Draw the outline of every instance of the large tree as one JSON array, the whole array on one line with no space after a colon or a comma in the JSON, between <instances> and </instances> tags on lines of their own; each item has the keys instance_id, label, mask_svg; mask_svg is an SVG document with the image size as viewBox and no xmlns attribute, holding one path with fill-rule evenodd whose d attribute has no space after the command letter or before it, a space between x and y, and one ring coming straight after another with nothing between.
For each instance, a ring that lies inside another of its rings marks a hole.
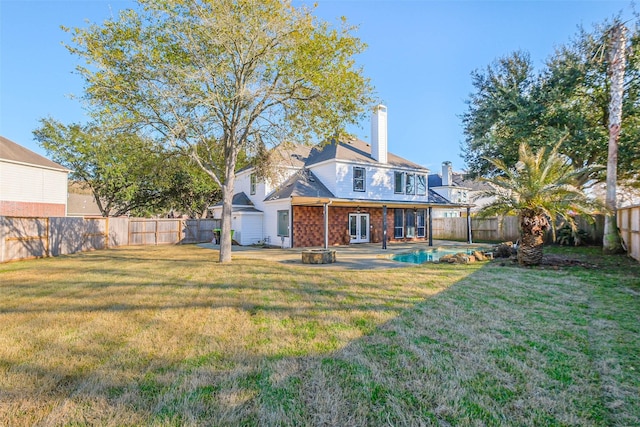
<instances>
[{"instance_id":1,"label":"large tree","mask_svg":"<svg viewBox=\"0 0 640 427\"><path fill-rule=\"evenodd\" d=\"M70 178L79 182L91 191L103 216L118 216L131 213L135 214L155 212L164 209L168 193L164 190L170 180L165 162L166 156L161 149L135 135L105 132L102 128L95 125L63 124L51 118L41 119L41 126L34 131L35 138L53 160L71 170Z\"/></svg>"},{"instance_id":2,"label":"large tree","mask_svg":"<svg viewBox=\"0 0 640 427\"><path fill-rule=\"evenodd\" d=\"M497 172L494 166L487 158L497 158L512 166L517 160L517 147L525 140L532 148L553 147L553 142L565 137L561 150L577 166L606 164L609 121L610 80L607 71L607 61L600 60L603 42L611 25L605 22L589 32L581 29L574 39L558 47L539 72L535 71L527 53L518 52L505 56L483 70L474 71L472 75L474 90L468 100L468 109L462 116L465 132L465 139L462 148L469 171L475 175L491 175ZM640 146L635 139L640 129L640 56L636 49L626 58L628 71L624 78L625 93L622 102L624 120L619 142L619 176L628 186L638 182L637 171L640 167ZM640 46L640 35L634 30L629 38L631 46ZM583 183L592 178L604 182L604 173L597 176L583 177Z\"/></svg>"},{"instance_id":3,"label":"large tree","mask_svg":"<svg viewBox=\"0 0 640 427\"><path fill-rule=\"evenodd\" d=\"M537 103L534 95L538 79L528 53L519 51L497 59L483 70L472 71L472 83L475 89L467 102L468 110L462 117L466 139L462 149L470 173L475 176L489 176L495 173L494 165L488 159L500 159L509 164L514 164L518 157L518 147L521 142L528 141L529 146L536 147L540 145L533 137L539 130L542 107Z\"/></svg>"},{"instance_id":4,"label":"large tree","mask_svg":"<svg viewBox=\"0 0 640 427\"><path fill-rule=\"evenodd\" d=\"M207 207L220 199L220 190L201 169L196 166L190 158L175 152L171 152L136 135L108 131L109 126L105 124L82 125L78 124L65 125L51 118L40 120L40 127L34 131L34 136L50 157L71 170L70 178L90 190L103 216L118 216L128 214L139 216L158 215L173 211L199 218L205 214Z\"/></svg>"},{"instance_id":5,"label":"large tree","mask_svg":"<svg viewBox=\"0 0 640 427\"><path fill-rule=\"evenodd\" d=\"M102 24L73 30L74 45L69 50L86 60L87 66L78 68L86 80L86 97L97 115L112 115L162 142L187 152L223 191L223 205L220 262L231 262L231 205L234 189L234 176L240 152L259 153L267 145L283 141L323 141L344 132L346 125L360 122L371 100L372 88L360 69L356 68L353 57L364 49L364 45L352 35L352 28L343 20L341 27L336 29L317 19L305 7L294 8L289 0L139 0L140 10L128 10Z\"/></svg>"},{"instance_id":6,"label":"large tree","mask_svg":"<svg viewBox=\"0 0 640 427\"><path fill-rule=\"evenodd\" d=\"M520 237L517 256L519 264L527 266L541 264L543 253L544 234L551 226L550 220L561 217L575 230L574 214L590 215L600 205L586 196L580 184L580 177L589 172L589 168L575 167L567 156L558 153L559 143L548 153L544 147L534 153L526 143L521 143L518 152L518 160L514 166L509 166L499 159L487 159L499 173L491 178L484 179L491 184L492 190L481 193L481 197L490 197L494 200L480 210L480 216L515 214L519 217Z\"/></svg>"}]
</instances>

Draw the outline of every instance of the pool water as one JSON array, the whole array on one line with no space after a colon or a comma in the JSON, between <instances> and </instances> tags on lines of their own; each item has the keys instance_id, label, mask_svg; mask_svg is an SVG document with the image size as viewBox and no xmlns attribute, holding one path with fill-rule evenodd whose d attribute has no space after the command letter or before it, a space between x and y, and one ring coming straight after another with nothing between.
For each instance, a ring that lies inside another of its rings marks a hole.
<instances>
[{"instance_id":1,"label":"pool water","mask_svg":"<svg viewBox=\"0 0 640 427\"><path fill-rule=\"evenodd\" d=\"M417 264L421 264L427 262L431 262L438 261L443 256L449 254L465 253L469 255L476 251L483 251L487 249L478 247L470 248L467 247L463 248L458 247L446 248L440 248L427 249L414 251L410 253L405 253L393 255L391 259L395 261Z\"/></svg>"}]
</instances>

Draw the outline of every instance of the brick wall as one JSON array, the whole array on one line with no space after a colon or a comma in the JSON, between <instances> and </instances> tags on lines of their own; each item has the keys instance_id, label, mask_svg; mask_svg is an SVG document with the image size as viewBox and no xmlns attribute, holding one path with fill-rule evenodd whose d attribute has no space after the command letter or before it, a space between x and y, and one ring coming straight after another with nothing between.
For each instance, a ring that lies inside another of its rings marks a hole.
<instances>
[{"instance_id":1,"label":"brick wall","mask_svg":"<svg viewBox=\"0 0 640 427\"><path fill-rule=\"evenodd\" d=\"M324 210L322 206L293 206L293 233L294 247L311 247L324 246ZM348 226L349 213L355 213L357 208L345 207L335 207L329 206L329 246L348 244L350 240ZM382 208L364 208L360 207L359 213L368 213L370 217L370 240L373 244L382 242ZM387 209L387 233L388 241L395 241L393 237L394 226L393 222L394 214L394 209ZM425 240L425 238L401 239L399 241L416 240Z\"/></svg>"},{"instance_id":2,"label":"brick wall","mask_svg":"<svg viewBox=\"0 0 640 427\"><path fill-rule=\"evenodd\" d=\"M0 216L31 217L62 217L66 216L66 206L63 204L41 203L29 202L7 201L0 201Z\"/></svg>"}]
</instances>

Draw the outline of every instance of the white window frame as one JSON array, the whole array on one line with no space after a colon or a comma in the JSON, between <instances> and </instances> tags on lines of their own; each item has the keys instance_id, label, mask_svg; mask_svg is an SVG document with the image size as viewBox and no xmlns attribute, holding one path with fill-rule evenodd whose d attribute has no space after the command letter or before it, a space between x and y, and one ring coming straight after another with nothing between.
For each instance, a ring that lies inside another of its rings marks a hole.
<instances>
[{"instance_id":1,"label":"white window frame","mask_svg":"<svg viewBox=\"0 0 640 427\"><path fill-rule=\"evenodd\" d=\"M395 173L394 171L394 193L397 194L404 194L405 188L405 173L396 171ZM400 181L398 184L398 177L400 177ZM397 189L400 188L400 191ZM399 187L398 186L399 183Z\"/></svg>"},{"instance_id":2,"label":"white window frame","mask_svg":"<svg viewBox=\"0 0 640 427\"><path fill-rule=\"evenodd\" d=\"M250 195L255 195L256 193L257 181L257 177L255 173L251 173L250 176Z\"/></svg>"},{"instance_id":3,"label":"white window frame","mask_svg":"<svg viewBox=\"0 0 640 427\"><path fill-rule=\"evenodd\" d=\"M353 169L353 191L356 192L365 192L366 190L366 169L363 167L354 166ZM360 171L362 172L362 176L360 177L356 177L356 171ZM361 190L359 187L358 189L360 183L361 186Z\"/></svg>"},{"instance_id":4,"label":"white window frame","mask_svg":"<svg viewBox=\"0 0 640 427\"><path fill-rule=\"evenodd\" d=\"M415 195L416 193L416 178L415 174L411 174L407 173L406 175L405 173L405 194L410 195Z\"/></svg>"},{"instance_id":5,"label":"white window frame","mask_svg":"<svg viewBox=\"0 0 640 427\"><path fill-rule=\"evenodd\" d=\"M422 174L416 174L416 179L415 183L416 195L418 195L423 196L427 194L427 180L426 175ZM422 182L422 189L419 184L421 180Z\"/></svg>"}]
</instances>

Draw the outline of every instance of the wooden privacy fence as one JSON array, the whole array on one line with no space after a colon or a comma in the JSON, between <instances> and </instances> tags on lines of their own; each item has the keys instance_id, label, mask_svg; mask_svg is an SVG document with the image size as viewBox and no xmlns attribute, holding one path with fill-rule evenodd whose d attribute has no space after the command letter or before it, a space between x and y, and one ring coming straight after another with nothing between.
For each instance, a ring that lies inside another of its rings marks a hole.
<instances>
[{"instance_id":1,"label":"wooden privacy fence","mask_svg":"<svg viewBox=\"0 0 640 427\"><path fill-rule=\"evenodd\" d=\"M59 217L38 218L24 217L0 217L0 262L4 262L25 259L64 255L84 251L131 245L153 245L207 242L213 240L213 229L219 228L219 220L207 219L154 219L132 218L93 218Z\"/></svg>"},{"instance_id":2,"label":"wooden privacy fence","mask_svg":"<svg viewBox=\"0 0 640 427\"><path fill-rule=\"evenodd\" d=\"M518 222L517 217L507 216L482 219L475 218L471 218L472 238L475 241L511 241L515 242L519 237ZM467 217L458 217L456 218L433 218L432 222L433 228L433 238L443 240L467 241Z\"/></svg>"},{"instance_id":3,"label":"wooden privacy fence","mask_svg":"<svg viewBox=\"0 0 640 427\"><path fill-rule=\"evenodd\" d=\"M627 248L628 254L636 260L640 261L640 205L628 207L618 209L617 218L617 224Z\"/></svg>"},{"instance_id":4,"label":"wooden privacy fence","mask_svg":"<svg viewBox=\"0 0 640 427\"><path fill-rule=\"evenodd\" d=\"M498 242L509 241L516 242L520 237L519 233L518 218L515 216L503 216L505 217L477 218L472 218L471 223L473 241L485 241ZM467 217L455 217L453 218L434 218L432 222L433 224L433 238L442 240L467 241ZM585 231L589 236L591 242L596 243L602 242L604 220L602 216L596 216L595 221L590 221L585 218L579 217L575 218L576 224L578 228ZM552 233L548 232L546 238L546 243L553 243Z\"/></svg>"}]
</instances>

